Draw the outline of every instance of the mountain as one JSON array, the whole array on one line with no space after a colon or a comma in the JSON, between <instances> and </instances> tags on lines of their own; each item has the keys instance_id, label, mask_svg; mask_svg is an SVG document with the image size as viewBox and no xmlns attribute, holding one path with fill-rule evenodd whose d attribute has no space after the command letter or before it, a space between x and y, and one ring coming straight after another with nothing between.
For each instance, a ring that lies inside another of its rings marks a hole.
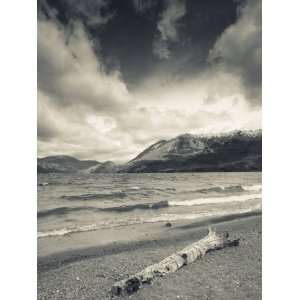
<instances>
[{"instance_id":1,"label":"mountain","mask_svg":"<svg viewBox=\"0 0 300 300\"><path fill-rule=\"evenodd\" d=\"M37 169L38 173L72 173L87 169L100 163L98 161L90 160L79 160L73 157L64 155L59 155L57 156L50 156L42 158L39 158L37 162Z\"/></svg>"},{"instance_id":2,"label":"mountain","mask_svg":"<svg viewBox=\"0 0 300 300\"><path fill-rule=\"evenodd\" d=\"M216 171L256 171L261 170L262 142L262 133L260 129L255 131L234 131L229 133L209 136L203 136L188 134L181 135L169 140L162 140L150 146L129 162L121 167L120 172L183 172Z\"/></svg>"},{"instance_id":3,"label":"mountain","mask_svg":"<svg viewBox=\"0 0 300 300\"><path fill-rule=\"evenodd\" d=\"M98 163L98 164L91 167L87 169L86 170L87 173L117 173L119 169L119 166L116 164L110 161L106 161L108 162Z\"/></svg>"},{"instance_id":4,"label":"mountain","mask_svg":"<svg viewBox=\"0 0 300 300\"><path fill-rule=\"evenodd\" d=\"M221 171L260 171L262 167L262 130L254 131L234 131L226 134L210 135L201 135L183 134L169 140L163 140L159 141L147 148L130 161L122 165L118 165L110 161L104 162L100 162L92 160L79 160L73 157L64 155L56 156L50 156L38 159L38 173L71 173L75 172L86 173L129 173L152 172L198 172Z\"/></svg>"}]
</instances>

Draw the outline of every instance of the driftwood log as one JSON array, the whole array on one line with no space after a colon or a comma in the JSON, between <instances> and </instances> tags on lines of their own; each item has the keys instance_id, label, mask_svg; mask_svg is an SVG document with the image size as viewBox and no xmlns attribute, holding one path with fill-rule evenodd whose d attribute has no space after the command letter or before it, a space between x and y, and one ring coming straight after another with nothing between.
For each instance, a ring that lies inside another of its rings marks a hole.
<instances>
[{"instance_id":1,"label":"driftwood log","mask_svg":"<svg viewBox=\"0 0 300 300\"><path fill-rule=\"evenodd\" d=\"M203 257L207 252L233 246L239 246L239 239L233 240L229 240L229 235L227 232L218 234L210 228L209 229L208 234L202 239L188 246L182 250L171 255L160 262L152 265L126 279L116 282L113 286L111 290L113 296L131 295L140 289L143 285L152 283L153 280L159 277L162 277L168 274L176 271L185 265L192 263L197 259Z\"/></svg>"}]
</instances>

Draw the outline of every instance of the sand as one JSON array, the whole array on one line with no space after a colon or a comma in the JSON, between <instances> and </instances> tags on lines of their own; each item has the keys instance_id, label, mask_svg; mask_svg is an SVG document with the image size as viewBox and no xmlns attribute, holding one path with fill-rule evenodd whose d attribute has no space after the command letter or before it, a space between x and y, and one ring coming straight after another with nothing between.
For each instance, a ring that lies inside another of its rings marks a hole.
<instances>
[{"instance_id":1,"label":"sand","mask_svg":"<svg viewBox=\"0 0 300 300\"><path fill-rule=\"evenodd\" d=\"M175 251L180 250L187 245L202 238L206 233L208 221L199 221L181 222L177 221L171 228L165 227L163 223L139 225L116 229L112 231L96 231L84 234L88 242L86 248L76 247L76 238L68 239L64 238L39 240L38 271L38 299L112 299L109 292L113 283L139 271L151 264L158 262ZM261 215L245 215L241 217L233 216L225 218L219 218L212 221L217 231L228 231L233 238L241 238L240 247L227 248L208 253L204 258L184 267L176 272L156 281L151 285L145 287L130 297L125 297L121 299L154 299L216 299L220 300L245 299L261 300ZM59 241L64 240L63 247L71 250L61 252L60 246L52 247L46 247L52 244L60 245Z\"/></svg>"}]
</instances>

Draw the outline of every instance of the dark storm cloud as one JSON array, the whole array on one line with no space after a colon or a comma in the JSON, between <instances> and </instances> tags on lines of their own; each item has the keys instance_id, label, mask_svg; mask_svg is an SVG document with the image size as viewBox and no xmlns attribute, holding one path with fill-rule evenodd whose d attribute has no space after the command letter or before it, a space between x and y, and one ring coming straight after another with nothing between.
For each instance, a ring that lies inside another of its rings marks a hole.
<instances>
[{"instance_id":1,"label":"dark storm cloud","mask_svg":"<svg viewBox=\"0 0 300 300\"><path fill-rule=\"evenodd\" d=\"M69 11L70 19L74 19L74 18L82 20L83 22L92 27L105 24L113 17L113 12L109 13L105 12L109 2L106 0L84 0L86 1L78 0L64 0L64 2L68 8L65 10Z\"/></svg>"},{"instance_id":2,"label":"dark storm cloud","mask_svg":"<svg viewBox=\"0 0 300 300\"><path fill-rule=\"evenodd\" d=\"M73 21L79 20L85 24L92 27L105 24L113 17L113 12L108 11L109 0L48 0L38 0L38 17L42 19L45 15L48 18L57 18L61 22L66 25Z\"/></svg>"},{"instance_id":3,"label":"dark storm cloud","mask_svg":"<svg viewBox=\"0 0 300 300\"><path fill-rule=\"evenodd\" d=\"M141 14L146 12L153 8L156 4L157 5L158 0L132 0L135 9L138 13L142 13Z\"/></svg>"},{"instance_id":4,"label":"dark storm cloud","mask_svg":"<svg viewBox=\"0 0 300 300\"><path fill-rule=\"evenodd\" d=\"M217 40L214 46L211 50L209 54L208 60L213 63L217 61L220 70L224 70L235 74L241 78L245 87L245 91L247 94L250 102L251 100L255 104L260 104L261 98L261 2L258 0L249 0L241 6L239 10L240 15L238 21L234 24L225 29L222 35Z\"/></svg>"},{"instance_id":5,"label":"dark storm cloud","mask_svg":"<svg viewBox=\"0 0 300 300\"><path fill-rule=\"evenodd\" d=\"M93 47L96 54L109 70L118 69L122 74L124 80L129 88L135 88L153 71L166 69L166 73L178 75L185 77L194 75L194 73L206 67L206 60L208 52L217 38L226 28L236 21L237 4L231 0L191 0L187 1L173 0L149 1L145 0L135 1L123 1L118 0L102 1L50 0L48 5L57 12L57 19L71 31L71 25L74 20L82 23L89 37L93 42ZM93 27L88 21L94 19L97 14L101 15L103 20L110 16L106 24L102 24ZM161 64L159 57L168 59L167 63ZM95 3L96 8L90 9L89 3ZM184 62L179 66L178 61Z\"/></svg>"},{"instance_id":6,"label":"dark storm cloud","mask_svg":"<svg viewBox=\"0 0 300 300\"><path fill-rule=\"evenodd\" d=\"M260 80L259 76L260 60L256 59L261 51L259 38L260 28L257 1L250 0L240 9L240 4L230 0L150 1L111 1L40 0L38 23L38 147L39 155L68 154L84 158L94 158L100 160L129 160L148 145L160 139L172 137L185 132L196 133L220 132L240 128L256 128L260 126L260 107L251 105L260 103ZM159 45L159 53L153 53L153 46L157 41L164 43Z\"/></svg>"},{"instance_id":7,"label":"dark storm cloud","mask_svg":"<svg viewBox=\"0 0 300 300\"><path fill-rule=\"evenodd\" d=\"M157 25L157 27L159 34L154 41L154 46L153 50L154 54L158 56L161 59L167 59L171 56L171 52L169 48L169 44L172 43L177 42L179 38L178 33L178 21L185 15L186 11L186 6L184 0L165 0L166 6Z\"/></svg>"}]
</instances>

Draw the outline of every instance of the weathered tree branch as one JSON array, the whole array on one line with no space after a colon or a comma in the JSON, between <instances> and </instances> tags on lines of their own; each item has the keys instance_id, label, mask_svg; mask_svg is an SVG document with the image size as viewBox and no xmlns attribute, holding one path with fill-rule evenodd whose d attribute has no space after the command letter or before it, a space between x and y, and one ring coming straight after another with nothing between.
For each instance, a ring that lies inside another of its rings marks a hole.
<instances>
[{"instance_id":1,"label":"weathered tree branch","mask_svg":"<svg viewBox=\"0 0 300 300\"><path fill-rule=\"evenodd\" d=\"M233 240L228 240L229 234L227 233L217 233L209 228L208 234L202 239L188 246L182 250L171 255L160 262L152 265L146 268L140 272L114 284L111 290L113 296L129 295L134 293L138 290L145 284L149 284L156 278L164 276L167 274L175 272L183 266L192 263L197 259L203 257L207 252L233 246L239 246L239 239Z\"/></svg>"}]
</instances>

